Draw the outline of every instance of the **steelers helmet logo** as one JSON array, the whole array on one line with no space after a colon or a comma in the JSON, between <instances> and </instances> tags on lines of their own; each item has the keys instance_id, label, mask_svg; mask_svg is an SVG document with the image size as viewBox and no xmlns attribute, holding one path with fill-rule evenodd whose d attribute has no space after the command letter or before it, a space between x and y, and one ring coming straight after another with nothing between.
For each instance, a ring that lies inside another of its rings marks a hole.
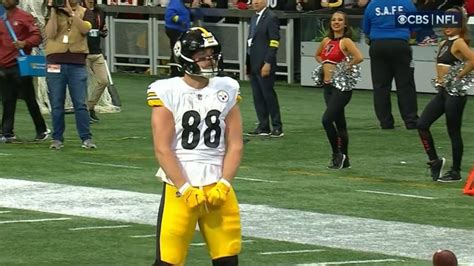
<instances>
[{"instance_id":1,"label":"steelers helmet logo","mask_svg":"<svg viewBox=\"0 0 474 266\"><path fill-rule=\"evenodd\" d=\"M228 102L229 98L229 96L227 92L223 90L219 90L221 91L218 91L217 96L218 100L224 103Z\"/></svg>"},{"instance_id":2,"label":"steelers helmet logo","mask_svg":"<svg viewBox=\"0 0 474 266\"><path fill-rule=\"evenodd\" d=\"M175 56L178 57L182 56L181 55L181 52L182 48L181 41L178 40L175 44L174 47L173 51Z\"/></svg>"}]
</instances>

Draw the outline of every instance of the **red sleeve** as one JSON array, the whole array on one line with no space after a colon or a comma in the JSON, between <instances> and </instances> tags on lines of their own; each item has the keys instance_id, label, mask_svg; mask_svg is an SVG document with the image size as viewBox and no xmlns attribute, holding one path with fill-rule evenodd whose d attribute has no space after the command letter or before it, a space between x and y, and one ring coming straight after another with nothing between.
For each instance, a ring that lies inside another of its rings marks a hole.
<instances>
[{"instance_id":1,"label":"red sleeve","mask_svg":"<svg viewBox=\"0 0 474 266\"><path fill-rule=\"evenodd\" d=\"M29 14L25 14L24 22L25 22L23 29L24 32L22 32L21 36L26 43L27 48L31 48L36 47L41 43L42 39L41 33L37 24L36 21L33 16Z\"/></svg>"}]
</instances>

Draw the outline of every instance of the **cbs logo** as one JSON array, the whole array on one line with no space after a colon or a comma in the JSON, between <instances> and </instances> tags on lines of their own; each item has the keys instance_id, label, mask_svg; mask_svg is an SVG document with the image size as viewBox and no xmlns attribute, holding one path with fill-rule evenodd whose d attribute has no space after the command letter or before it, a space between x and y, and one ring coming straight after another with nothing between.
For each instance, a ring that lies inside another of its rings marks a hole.
<instances>
[{"instance_id":1,"label":"cbs logo","mask_svg":"<svg viewBox=\"0 0 474 266\"><path fill-rule=\"evenodd\" d=\"M406 15L401 15L399 16L398 16L397 20L399 24L403 25L407 23L408 21L408 19Z\"/></svg>"}]
</instances>

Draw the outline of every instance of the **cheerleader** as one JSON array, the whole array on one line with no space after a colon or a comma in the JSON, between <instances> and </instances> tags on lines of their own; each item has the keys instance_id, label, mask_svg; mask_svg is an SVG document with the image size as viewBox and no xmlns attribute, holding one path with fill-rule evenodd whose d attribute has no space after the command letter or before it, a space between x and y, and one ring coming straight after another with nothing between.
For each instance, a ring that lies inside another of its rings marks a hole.
<instances>
[{"instance_id":1,"label":"cheerleader","mask_svg":"<svg viewBox=\"0 0 474 266\"><path fill-rule=\"evenodd\" d=\"M348 144L349 140L344 109L349 102L352 96L351 88L345 89L337 89L332 82L336 64L342 62L349 56L351 59L348 64L348 68L360 63L363 59L362 54L351 39L351 30L345 13L337 10L331 17L329 32L327 37L323 39L315 54L316 61L322 64L323 85L326 108L322 118L322 122L332 149L332 159L328 168L333 169L350 168L348 153Z\"/></svg>"},{"instance_id":2,"label":"cheerleader","mask_svg":"<svg viewBox=\"0 0 474 266\"><path fill-rule=\"evenodd\" d=\"M469 39L467 35L466 16L461 7L456 7L448 10L448 12L457 12L462 14L462 27L444 29L445 39L440 43L436 63L437 75L435 85L438 92L425 108L421 116L418 121L417 126L421 141L429 159L428 163L433 181L446 182L452 182L461 180L460 174L463 151L463 142L461 134L461 130L462 118L467 99L466 91L455 84L460 84L460 80L468 74L473 69L474 59L474 53L468 45ZM446 161L445 158L439 157L436 151L434 141L430 129L431 125L445 113L448 133L451 141L452 151L452 168L443 175L441 174ZM450 79L450 69L464 61L464 67Z\"/></svg>"}]
</instances>

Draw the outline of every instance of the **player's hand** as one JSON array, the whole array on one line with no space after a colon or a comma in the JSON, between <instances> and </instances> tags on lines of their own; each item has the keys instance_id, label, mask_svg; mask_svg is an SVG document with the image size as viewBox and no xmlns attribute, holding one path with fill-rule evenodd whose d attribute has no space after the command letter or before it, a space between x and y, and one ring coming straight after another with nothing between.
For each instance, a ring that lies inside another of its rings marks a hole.
<instances>
[{"instance_id":1,"label":"player's hand","mask_svg":"<svg viewBox=\"0 0 474 266\"><path fill-rule=\"evenodd\" d=\"M231 184L226 180L222 177L213 188L208 192L207 199L210 204L214 206L219 206L223 204L227 199L227 196L231 188Z\"/></svg>"},{"instance_id":2,"label":"player's hand","mask_svg":"<svg viewBox=\"0 0 474 266\"><path fill-rule=\"evenodd\" d=\"M193 187L188 183L186 183L179 189L178 196L178 197L182 197L188 207L192 209L197 207L204 203L206 200L204 192L201 189Z\"/></svg>"}]
</instances>

